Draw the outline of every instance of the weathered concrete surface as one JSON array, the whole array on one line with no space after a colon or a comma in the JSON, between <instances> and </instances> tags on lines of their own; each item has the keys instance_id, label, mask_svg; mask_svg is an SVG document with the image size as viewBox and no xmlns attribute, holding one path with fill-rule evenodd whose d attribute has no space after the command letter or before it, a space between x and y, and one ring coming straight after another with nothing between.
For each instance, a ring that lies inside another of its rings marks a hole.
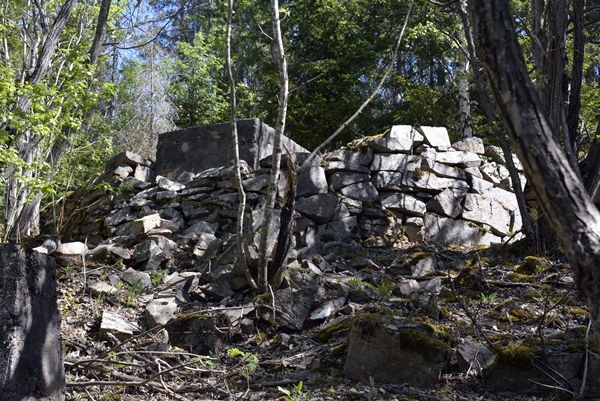
<instances>
[{"instance_id":1,"label":"weathered concrete surface","mask_svg":"<svg viewBox=\"0 0 600 401\"><path fill-rule=\"evenodd\" d=\"M198 173L210 168L222 166L233 161L233 151L231 143L231 123L226 122L170 132L159 135L156 158L155 173L174 180L185 171ZM257 119L238 120L237 127L240 145L240 158L246 161L253 170L259 168L259 161L273 152L272 144L275 130ZM306 150L285 136L282 142L291 152L306 152Z\"/></svg>"},{"instance_id":2,"label":"weathered concrete surface","mask_svg":"<svg viewBox=\"0 0 600 401\"><path fill-rule=\"evenodd\" d=\"M56 279L56 266L54 260L48 256L38 252L25 253L22 248L16 245L6 244L0 246L0 397L3 401L39 400L49 401L64 400L65 378L63 367L62 345L60 339L60 316L57 306Z\"/></svg>"}]
</instances>

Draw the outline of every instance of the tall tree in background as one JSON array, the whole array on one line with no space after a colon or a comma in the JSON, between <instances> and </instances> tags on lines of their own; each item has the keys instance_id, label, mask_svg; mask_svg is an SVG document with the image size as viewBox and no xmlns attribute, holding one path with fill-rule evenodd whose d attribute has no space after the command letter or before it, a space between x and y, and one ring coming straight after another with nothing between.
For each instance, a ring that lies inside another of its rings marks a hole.
<instances>
[{"instance_id":1,"label":"tall tree in background","mask_svg":"<svg viewBox=\"0 0 600 401\"><path fill-rule=\"evenodd\" d=\"M93 30L89 24L92 17L86 13L98 13L97 9L81 6L77 9L78 0L68 0L58 8L44 2L29 3L7 2L3 5L3 21L2 42L6 45L2 54L5 82L3 97L3 120L0 124L0 129L6 133L1 142L3 170L1 180L5 182L3 222L5 233L15 235L21 232L29 233L36 228L42 196L41 189L50 189L43 183L47 181L48 168L55 165L68 139L71 129L75 128L87 97L88 74L92 61L96 62L107 21L105 16L110 8L110 0L103 1L101 17ZM16 30L10 29L11 23ZM89 44L95 38L95 43Z\"/></svg>"}]
</instances>

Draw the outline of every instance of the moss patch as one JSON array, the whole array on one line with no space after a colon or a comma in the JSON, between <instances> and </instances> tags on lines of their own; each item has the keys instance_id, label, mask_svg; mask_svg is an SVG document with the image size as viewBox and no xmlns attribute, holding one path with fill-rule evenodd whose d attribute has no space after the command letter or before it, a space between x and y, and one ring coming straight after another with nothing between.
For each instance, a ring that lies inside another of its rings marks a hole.
<instances>
[{"instance_id":1,"label":"moss patch","mask_svg":"<svg viewBox=\"0 0 600 401\"><path fill-rule=\"evenodd\" d=\"M533 357L535 351L534 347L523 344L513 343L504 348L496 347L495 352L499 362L512 365L517 367L524 368L530 367L532 363Z\"/></svg>"}]
</instances>

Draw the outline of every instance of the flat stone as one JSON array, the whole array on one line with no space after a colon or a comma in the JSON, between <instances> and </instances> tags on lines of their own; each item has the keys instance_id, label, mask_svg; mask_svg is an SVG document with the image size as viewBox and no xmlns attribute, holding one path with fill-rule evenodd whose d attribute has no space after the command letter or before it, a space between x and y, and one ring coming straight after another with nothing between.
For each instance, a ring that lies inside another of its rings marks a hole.
<instances>
[{"instance_id":1,"label":"flat stone","mask_svg":"<svg viewBox=\"0 0 600 401\"><path fill-rule=\"evenodd\" d=\"M434 174L426 173L416 178L413 173L405 173L381 171L376 174L375 181L375 187L380 190L403 191L414 191L439 192L447 188L464 189L468 190L470 187L466 181L448 178L438 177Z\"/></svg>"},{"instance_id":2,"label":"flat stone","mask_svg":"<svg viewBox=\"0 0 600 401\"><path fill-rule=\"evenodd\" d=\"M173 295L170 297L157 297L146 306L145 313L146 320L149 328L153 328L159 325L165 324L176 317L175 316L177 309L175 298Z\"/></svg>"},{"instance_id":3,"label":"flat stone","mask_svg":"<svg viewBox=\"0 0 600 401\"><path fill-rule=\"evenodd\" d=\"M201 202L193 201L188 201L186 200L181 203L182 210L184 215L187 219L195 219L205 217L211 215L212 211L205 207L207 206Z\"/></svg>"},{"instance_id":4,"label":"flat stone","mask_svg":"<svg viewBox=\"0 0 600 401\"><path fill-rule=\"evenodd\" d=\"M156 201L162 203L169 202L173 200L178 198L178 194L177 192L172 190L167 190L169 191L161 191L156 194Z\"/></svg>"},{"instance_id":5,"label":"flat stone","mask_svg":"<svg viewBox=\"0 0 600 401\"><path fill-rule=\"evenodd\" d=\"M388 152L411 153L413 146L423 143L424 137L411 126L407 125L394 125L387 134L380 138L374 139L368 142L370 147L379 152Z\"/></svg>"},{"instance_id":6,"label":"flat stone","mask_svg":"<svg viewBox=\"0 0 600 401\"><path fill-rule=\"evenodd\" d=\"M383 171L395 171L399 172L412 171L421 166L421 157L417 155L399 154L376 153L373 158L373 161L370 167L372 172Z\"/></svg>"},{"instance_id":7,"label":"flat stone","mask_svg":"<svg viewBox=\"0 0 600 401\"><path fill-rule=\"evenodd\" d=\"M137 216L137 212L128 207L120 209L113 213L107 216L104 220L104 226L116 226L125 221L130 221L134 220Z\"/></svg>"},{"instance_id":8,"label":"flat stone","mask_svg":"<svg viewBox=\"0 0 600 401\"><path fill-rule=\"evenodd\" d=\"M353 184L341 189L340 192L343 196L356 200L363 202L376 202L379 198L379 194L376 188L369 182L361 183Z\"/></svg>"},{"instance_id":9,"label":"flat stone","mask_svg":"<svg viewBox=\"0 0 600 401\"><path fill-rule=\"evenodd\" d=\"M81 242L69 242L60 244L54 253L61 255L76 255L80 257L88 253L88 249L87 245Z\"/></svg>"},{"instance_id":10,"label":"flat stone","mask_svg":"<svg viewBox=\"0 0 600 401\"><path fill-rule=\"evenodd\" d=\"M186 229L183 233L184 237L189 237L193 235L199 236L204 233L207 233L213 235L215 234L218 228L218 223L209 223L205 221L198 221L198 222Z\"/></svg>"},{"instance_id":11,"label":"flat stone","mask_svg":"<svg viewBox=\"0 0 600 401\"><path fill-rule=\"evenodd\" d=\"M94 297L101 296L109 295L118 293L118 289L104 281L100 280L100 281L88 285L87 289Z\"/></svg>"},{"instance_id":12,"label":"flat stone","mask_svg":"<svg viewBox=\"0 0 600 401\"><path fill-rule=\"evenodd\" d=\"M359 183L369 182L370 178L369 174L352 173L342 172L335 172L330 176L329 181L330 183L336 191L347 186L352 184Z\"/></svg>"},{"instance_id":13,"label":"flat stone","mask_svg":"<svg viewBox=\"0 0 600 401\"><path fill-rule=\"evenodd\" d=\"M150 275L146 272L140 272L130 267L122 273L121 272L120 279L129 284L134 288L139 290L142 289L148 289L152 287L152 281Z\"/></svg>"},{"instance_id":14,"label":"flat stone","mask_svg":"<svg viewBox=\"0 0 600 401\"><path fill-rule=\"evenodd\" d=\"M423 158L421 168L425 171L431 172L440 177L444 177L463 180L467 179L464 171L456 166L452 166L442 163L438 162L433 159L429 158Z\"/></svg>"},{"instance_id":15,"label":"flat stone","mask_svg":"<svg viewBox=\"0 0 600 401\"><path fill-rule=\"evenodd\" d=\"M121 341L127 340L132 337L134 333L139 333L140 329L134 324L128 321L117 313L105 310L103 312L100 326L99 337L100 340L109 340L108 332Z\"/></svg>"},{"instance_id":16,"label":"flat stone","mask_svg":"<svg viewBox=\"0 0 600 401\"><path fill-rule=\"evenodd\" d=\"M157 175L155 179L157 184L160 189L167 191L177 191L182 190L186 188L185 184L180 183L159 175Z\"/></svg>"},{"instance_id":17,"label":"flat stone","mask_svg":"<svg viewBox=\"0 0 600 401\"><path fill-rule=\"evenodd\" d=\"M234 294L229 284L227 279L221 279L212 282L200 287L200 290L204 293L217 301L220 301L226 298L232 297Z\"/></svg>"},{"instance_id":18,"label":"flat stone","mask_svg":"<svg viewBox=\"0 0 600 401\"><path fill-rule=\"evenodd\" d=\"M437 149L440 148L450 148L451 144L448 133L446 128L442 127L420 126L417 130L423 135L426 143L432 147Z\"/></svg>"},{"instance_id":19,"label":"flat stone","mask_svg":"<svg viewBox=\"0 0 600 401\"><path fill-rule=\"evenodd\" d=\"M121 164L125 164L129 165L133 167L140 165L148 167L153 167L154 162L141 156L129 151L126 151L115 156L110 159L106 162L106 166L105 171L108 171Z\"/></svg>"},{"instance_id":20,"label":"flat stone","mask_svg":"<svg viewBox=\"0 0 600 401\"><path fill-rule=\"evenodd\" d=\"M412 196L405 193L384 193L381 198L382 206L391 210L397 210L408 215L415 216L423 216L426 211L426 203Z\"/></svg>"},{"instance_id":21,"label":"flat stone","mask_svg":"<svg viewBox=\"0 0 600 401\"><path fill-rule=\"evenodd\" d=\"M349 161L327 161L324 168L326 173L343 172L353 173L368 174L370 173L370 169L366 166L355 162ZM372 154L371 157L372 160Z\"/></svg>"},{"instance_id":22,"label":"flat stone","mask_svg":"<svg viewBox=\"0 0 600 401\"><path fill-rule=\"evenodd\" d=\"M494 187L494 185L492 182L473 176L468 176L468 181L471 186L472 192L478 194L483 194L486 192L490 189Z\"/></svg>"},{"instance_id":23,"label":"flat stone","mask_svg":"<svg viewBox=\"0 0 600 401\"><path fill-rule=\"evenodd\" d=\"M471 138L466 138L460 141L453 143L452 146L453 149L461 151L465 151L482 155L485 153L485 148L482 139L477 137L469 137Z\"/></svg>"},{"instance_id":24,"label":"flat stone","mask_svg":"<svg viewBox=\"0 0 600 401\"><path fill-rule=\"evenodd\" d=\"M358 150L351 150L343 149L337 150L331 153L326 159L327 162L339 161L345 163L353 163L364 166L368 166L371 162L373 158L373 149L369 148L365 148Z\"/></svg>"},{"instance_id":25,"label":"flat stone","mask_svg":"<svg viewBox=\"0 0 600 401\"><path fill-rule=\"evenodd\" d=\"M435 159L436 162L459 167L463 168L470 167L479 167L482 163L480 156L474 153L463 151L454 151L450 152L437 152Z\"/></svg>"},{"instance_id":26,"label":"flat stone","mask_svg":"<svg viewBox=\"0 0 600 401\"><path fill-rule=\"evenodd\" d=\"M156 214L151 214L143 217L139 219L133 221L132 234L137 236L142 235L147 233L151 230L155 228L160 227L162 220L159 214L155 213Z\"/></svg>"}]
</instances>

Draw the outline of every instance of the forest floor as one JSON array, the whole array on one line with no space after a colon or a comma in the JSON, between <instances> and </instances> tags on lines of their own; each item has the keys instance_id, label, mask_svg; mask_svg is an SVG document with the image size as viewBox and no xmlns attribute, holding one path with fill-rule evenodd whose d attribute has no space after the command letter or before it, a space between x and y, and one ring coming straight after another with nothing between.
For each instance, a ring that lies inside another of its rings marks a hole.
<instances>
[{"instance_id":1,"label":"forest floor","mask_svg":"<svg viewBox=\"0 0 600 401\"><path fill-rule=\"evenodd\" d=\"M376 383L372 377L353 380L344 374L345 352L349 332L347 328L334 333L325 343L315 338L322 325L305 326L300 333L284 333L252 316L255 323L251 333L245 334L238 328L221 327L226 339L218 354L197 355L171 345L161 354L152 345L161 343L153 331L145 331L144 307L161 288L161 280L167 272L153 273L154 287L144 292L123 285L117 295L92 297L86 290L91 282L123 270L122 263L111 266L87 263L85 270L81 267L58 268L58 289L67 382L67 400L110 401L163 400L351 400L534 400L571 398L568 392L557 390L543 398L504 392L496 394L487 388L485 377L475 369L461 371L453 355L434 388L422 389L406 384ZM365 312L385 314L391 313L442 327L448 334L448 343L454 351L457 344L478 340L499 347L533 338L543 339L570 329L588 327L588 308L577 292L569 266L561 255L538 257L515 246L464 249L421 246L417 248L399 247L393 249L365 250L364 255L381 267L371 285L381 290L382 283L399 282L386 268L400 256L411 252L427 250L438 254L438 269L429 277L439 277L441 281L435 316L431 315L430 294L400 294L395 288L383 288L378 299L354 304L352 315ZM140 333L125 341L99 341L100 320L105 311L115 312L139 326ZM207 313L254 302L251 293L239 292L226 303L195 302L186 306L185 312L196 311ZM350 262L350 255L343 262Z\"/></svg>"}]
</instances>

